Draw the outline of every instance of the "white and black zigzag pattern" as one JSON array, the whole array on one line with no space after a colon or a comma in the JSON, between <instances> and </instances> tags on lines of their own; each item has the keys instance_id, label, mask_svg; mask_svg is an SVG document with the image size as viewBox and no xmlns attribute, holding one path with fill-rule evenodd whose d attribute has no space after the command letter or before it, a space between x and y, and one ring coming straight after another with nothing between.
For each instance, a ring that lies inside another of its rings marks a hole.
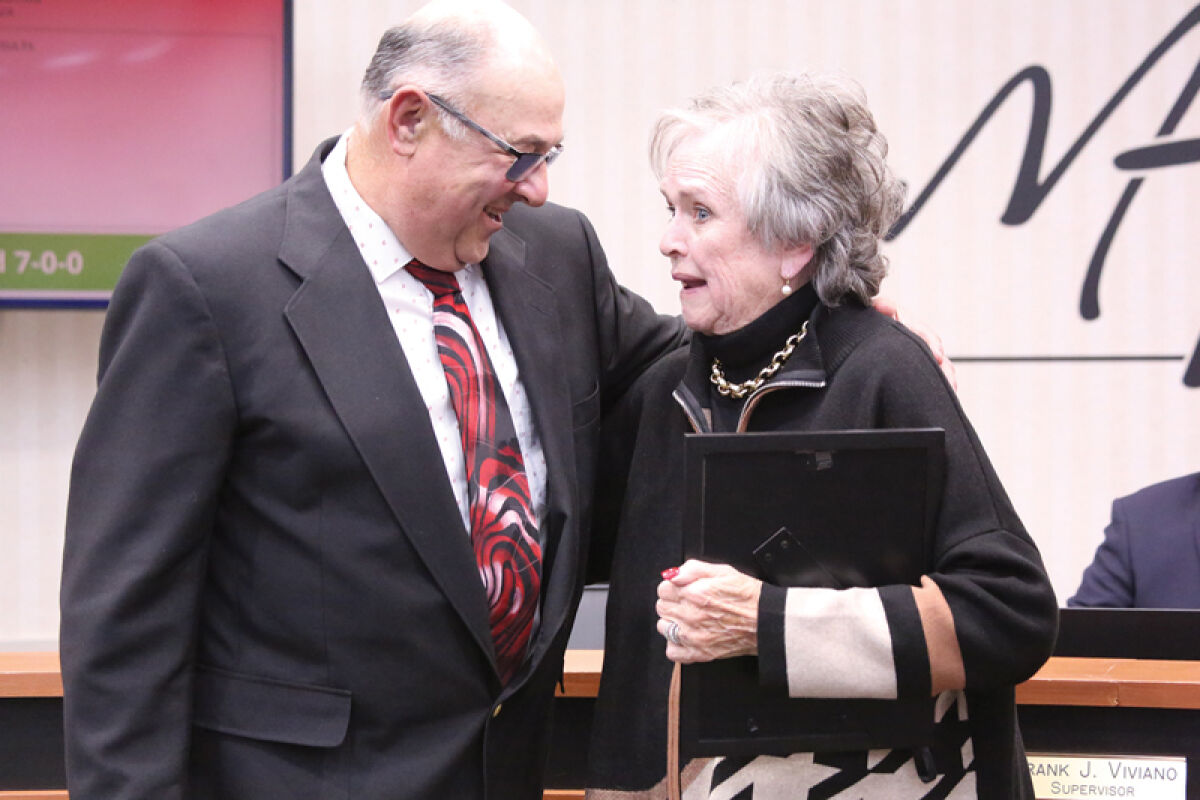
<instances>
[{"instance_id":1,"label":"white and black zigzag pattern","mask_svg":"<svg viewBox=\"0 0 1200 800\"><path fill-rule=\"evenodd\" d=\"M716 759L685 792L685 799L700 798L707 800L865 800L882 797L892 800L957 800L975 797L974 758L962 695L953 692L940 702L932 752L938 773L927 781L920 777L912 752L908 750L880 750L839 753L797 754L783 759L770 756Z\"/></svg>"}]
</instances>

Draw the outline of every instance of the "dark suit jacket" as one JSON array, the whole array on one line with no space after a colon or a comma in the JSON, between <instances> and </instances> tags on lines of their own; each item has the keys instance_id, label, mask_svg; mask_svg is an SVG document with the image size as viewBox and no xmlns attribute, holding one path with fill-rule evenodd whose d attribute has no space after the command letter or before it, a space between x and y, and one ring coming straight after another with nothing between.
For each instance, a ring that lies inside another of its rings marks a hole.
<instances>
[{"instance_id":1,"label":"dark suit jacket","mask_svg":"<svg viewBox=\"0 0 1200 800\"><path fill-rule=\"evenodd\" d=\"M1085 570L1079 590L1067 603L1073 607L1158 608L1200 609L1200 472L1147 487L1129 496L1113 501L1111 521L1092 564Z\"/></svg>"},{"instance_id":2,"label":"dark suit jacket","mask_svg":"<svg viewBox=\"0 0 1200 800\"><path fill-rule=\"evenodd\" d=\"M541 623L522 674L504 689L497 678L482 587L423 403L375 286L324 185L319 166L330 140L298 175L276 189L150 243L133 256L115 291L102 335L98 391L74 458L65 547L61 638L69 787L73 800L151 799L540 798L552 695L582 584L600 411L643 367L679 342L681 326L616 286L590 224L577 212L553 206L512 208L483 265L498 313L511 340L544 449L549 475Z\"/></svg>"}]
</instances>

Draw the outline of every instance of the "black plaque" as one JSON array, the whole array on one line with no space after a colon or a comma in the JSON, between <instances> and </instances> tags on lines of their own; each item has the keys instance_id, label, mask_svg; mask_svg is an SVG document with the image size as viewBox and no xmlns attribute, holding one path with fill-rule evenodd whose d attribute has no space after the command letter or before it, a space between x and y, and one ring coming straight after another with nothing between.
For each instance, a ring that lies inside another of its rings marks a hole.
<instances>
[{"instance_id":1,"label":"black plaque","mask_svg":"<svg viewBox=\"0 0 1200 800\"><path fill-rule=\"evenodd\" d=\"M943 483L944 433L940 428L879 430L688 435L685 445L686 467L685 556L730 565L769 582L781 585L835 588L869 587L903 583L915 585L928 570L930 540ZM757 657L744 657L683 666L679 746L685 756L750 755L892 747L918 747L927 744L934 718L932 697L910 701L788 698L784 689L768 690L759 682Z\"/></svg>"}]
</instances>

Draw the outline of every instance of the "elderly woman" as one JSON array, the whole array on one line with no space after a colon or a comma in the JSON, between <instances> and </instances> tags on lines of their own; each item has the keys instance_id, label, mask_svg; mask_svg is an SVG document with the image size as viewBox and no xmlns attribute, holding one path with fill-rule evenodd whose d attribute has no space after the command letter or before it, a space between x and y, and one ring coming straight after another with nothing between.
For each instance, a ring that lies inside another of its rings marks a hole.
<instances>
[{"instance_id":1,"label":"elderly woman","mask_svg":"<svg viewBox=\"0 0 1200 800\"><path fill-rule=\"evenodd\" d=\"M1032 796L1014 705L1014 685L1033 674L1051 653L1057 623L1056 601L1040 559L945 378L922 340L893 320L868 309L887 268L879 243L901 210L903 188L885 165L886 144L857 90L833 79L779 76L712 91L659 119L652 138L652 160L670 217L660 245L679 284L683 316L695 334L690 348L660 362L643 376L611 417L608 501L602 508L595 563L612 565L605 659L589 757L592 800L666 797L667 697L672 664L756 654L762 682L778 681L793 697L937 698L929 748L695 760L681 766L684 798L1011 798ZM945 475L926 573L918 584L839 590L772 586L724 565L682 560L684 433L928 427L945 429ZM838 670L806 670L811 662L840 665Z\"/></svg>"}]
</instances>

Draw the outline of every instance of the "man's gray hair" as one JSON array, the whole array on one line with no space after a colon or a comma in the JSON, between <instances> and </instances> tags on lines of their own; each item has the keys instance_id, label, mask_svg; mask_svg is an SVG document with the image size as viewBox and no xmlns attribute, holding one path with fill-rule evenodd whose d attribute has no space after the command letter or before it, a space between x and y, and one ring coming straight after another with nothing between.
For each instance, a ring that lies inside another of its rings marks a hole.
<instances>
[{"instance_id":1,"label":"man's gray hair","mask_svg":"<svg viewBox=\"0 0 1200 800\"><path fill-rule=\"evenodd\" d=\"M389 29L384 33L364 75L361 86L363 121L373 119L383 107L383 97L390 91L403 84L412 84L429 93L437 94L459 109L466 105L470 94L469 87L483 65L494 41L494 30L486 24L464 24L463 19L440 19L429 23L409 21ZM460 138L467 130L459 121L441 109L436 108L442 127L451 136Z\"/></svg>"},{"instance_id":2,"label":"man's gray hair","mask_svg":"<svg viewBox=\"0 0 1200 800\"><path fill-rule=\"evenodd\" d=\"M887 270L887 259L880 251L880 242L902 211L905 185L892 175L886 163L887 144L866 105L864 94L856 84L830 76L775 74L707 91L692 99L685 108L665 111L652 129L651 164L660 180L675 149L687 139L719 129L725 140L723 159L752 233L770 250L805 244L813 246L813 284L823 304L835 307L851 294L867 305L877 292Z\"/></svg>"}]
</instances>

